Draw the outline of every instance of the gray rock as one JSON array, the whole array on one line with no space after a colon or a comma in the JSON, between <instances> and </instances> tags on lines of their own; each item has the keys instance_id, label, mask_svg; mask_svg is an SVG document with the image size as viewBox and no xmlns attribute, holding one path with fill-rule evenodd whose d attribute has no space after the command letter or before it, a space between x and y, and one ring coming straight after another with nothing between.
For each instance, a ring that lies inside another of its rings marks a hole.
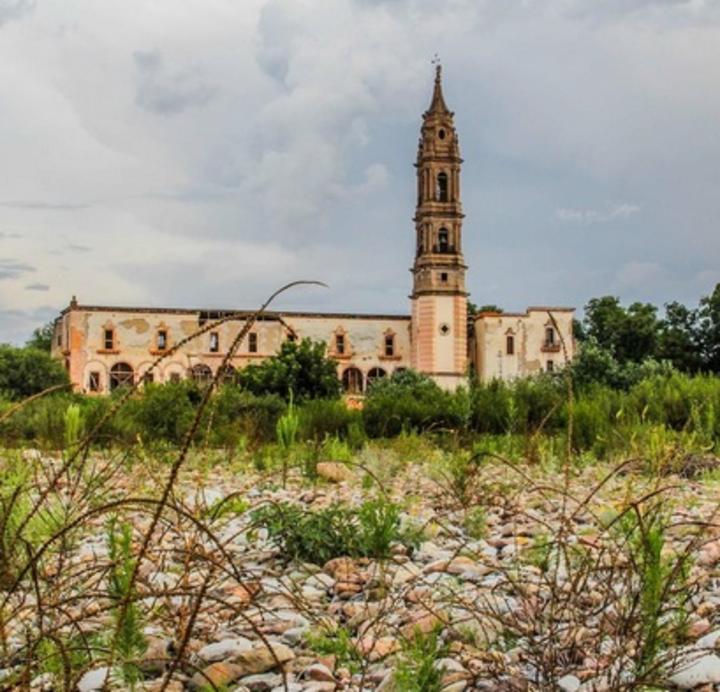
<instances>
[{"instance_id":1,"label":"gray rock","mask_svg":"<svg viewBox=\"0 0 720 692\"><path fill-rule=\"evenodd\" d=\"M91 692L103 689L106 681L110 679L109 671L111 670L106 666L87 671L80 679L77 684L77 688L78 692Z\"/></svg>"},{"instance_id":2,"label":"gray rock","mask_svg":"<svg viewBox=\"0 0 720 692\"><path fill-rule=\"evenodd\" d=\"M243 638L233 638L231 639L226 639L206 645L198 651L198 656L208 662L213 662L231 659L243 652L251 649L253 645L250 640Z\"/></svg>"},{"instance_id":3,"label":"gray rock","mask_svg":"<svg viewBox=\"0 0 720 692\"><path fill-rule=\"evenodd\" d=\"M283 684L283 679L282 675L275 673L265 673L263 674L256 674L242 678L238 682L252 692L267 692L270 690Z\"/></svg>"},{"instance_id":4,"label":"gray rock","mask_svg":"<svg viewBox=\"0 0 720 692\"><path fill-rule=\"evenodd\" d=\"M557 681L558 688L564 692L575 692L580 689L581 682L577 676L573 675L565 675Z\"/></svg>"},{"instance_id":5,"label":"gray rock","mask_svg":"<svg viewBox=\"0 0 720 692\"><path fill-rule=\"evenodd\" d=\"M719 639L720 641L720 629L714 630L706 634L696 641L696 646L700 648L707 649L714 649L716 646Z\"/></svg>"},{"instance_id":6,"label":"gray rock","mask_svg":"<svg viewBox=\"0 0 720 692\"><path fill-rule=\"evenodd\" d=\"M691 689L699 685L720 683L720 657L714 654L709 654L691 659L685 663L681 663L670 677L669 682L681 689Z\"/></svg>"}]
</instances>

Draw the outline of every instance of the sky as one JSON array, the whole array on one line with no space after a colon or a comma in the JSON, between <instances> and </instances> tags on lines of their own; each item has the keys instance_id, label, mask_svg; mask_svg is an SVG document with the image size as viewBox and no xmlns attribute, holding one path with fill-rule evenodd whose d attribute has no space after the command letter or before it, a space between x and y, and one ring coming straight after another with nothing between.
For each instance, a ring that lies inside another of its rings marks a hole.
<instances>
[{"instance_id":1,"label":"sky","mask_svg":"<svg viewBox=\"0 0 720 692\"><path fill-rule=\"evenodd\" d=\"M301 287L279 299L276 309L408 313L414 243L415 160L421 117L431 98L434 54L442 59L445 100L454 112L463 158L464 249L472 302L516 310L532 305L582 306L593 296L613 294L625 301L697 303L720 279L720 0L144 0L0 0L0 340L19 344L77 296L80 304L235 308L252 309L277 287L295 279L323 280L330 288Z\"/></svg>"}]
</instances>

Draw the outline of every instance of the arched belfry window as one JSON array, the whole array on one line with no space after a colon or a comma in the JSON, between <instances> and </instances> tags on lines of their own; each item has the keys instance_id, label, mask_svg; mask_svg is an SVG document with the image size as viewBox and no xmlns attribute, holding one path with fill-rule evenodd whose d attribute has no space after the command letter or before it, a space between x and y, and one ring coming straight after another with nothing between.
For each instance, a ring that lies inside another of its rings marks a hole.
<instances>
[{"instance_id":1,"label":"arched belfry window","mask_svg":"<svg viewBox=\"0 0 720 692\"><path fill-rule=\"evenodd\" d=\"M436 200L440 202L448 202L448 177L446 173L442 172L437 175L436 194Z\"/></svg>"},{"instance_id":2,"label":"arched belfry window","mask_svg":"<svg viewBox=\"0 0 720 692\"><path fill-rule=\"evenodd\" d=\"M441 253L447 253L449 250L449 234L447 228L441 228L438 233L438 251Z\"/></svg>"}]
</instances>

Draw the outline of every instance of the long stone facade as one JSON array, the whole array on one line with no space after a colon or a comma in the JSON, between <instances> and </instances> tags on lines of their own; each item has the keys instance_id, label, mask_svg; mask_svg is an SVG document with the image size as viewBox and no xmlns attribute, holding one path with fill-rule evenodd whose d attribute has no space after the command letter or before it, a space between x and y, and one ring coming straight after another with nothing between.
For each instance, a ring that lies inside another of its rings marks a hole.
<instances>
[{"instance_id":1,"label":"long stone facade","mask_svg":"<svg viewBox=\"0 0 720 692\"><path fill-rule=\"evenodd\" d=\"M430 376L443 387L451 390L464 383L473 370L481 379L507 379L559 368L573 357L572 308L530 308L524 313L481 313L469 319L465 277L467 269L462 251L463 218L460 191L461 163L454 115L446 106L442 90L441 71L438 65L430 108L424 113L417 160L416 252L412 272L411 315L391 315L299 312L270 312L263 314L246 334L223 377L232 378L233 372L277 353L284 341L308 338L326 343L328 355L337 361L337 372L347 394L363 394L372 381L410 367ZM85 306L74 299L55 321L53 355L64 362L76 390L99 395L131 382L166 382L190 377L202 382L212 378L251 313L222 310Z\"/></svg>"}]
</instances>

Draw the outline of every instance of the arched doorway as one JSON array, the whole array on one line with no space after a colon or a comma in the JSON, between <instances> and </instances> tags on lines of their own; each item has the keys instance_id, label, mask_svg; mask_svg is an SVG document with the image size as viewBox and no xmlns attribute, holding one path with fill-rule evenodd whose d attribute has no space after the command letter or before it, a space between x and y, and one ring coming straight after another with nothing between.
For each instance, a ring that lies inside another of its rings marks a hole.
<instances>
[{"instance_id":1,"label":"arched doorway","mask_svg":"<svg viewBox=\"0 0 720 692\"><path fill-rule=\"evenodd\" d=\"M113 391L119 387L124 386L132 386L134 382L134 373L133 369L129 364L122 362L114 364L110 370L109 385L110 391Z\"/></svg>"},{"instance_id":2,"label":"arched doorway","mask_svg":"<svg viewBox=\"0 0 720 692\"><path fill-rule=\"evenodd\" d=\"M190 375L194 382L200 385L207 385L212 381L213 377L212 371L209 366L202 364L197 364L191 368Z\"/></svg>"},{"instance_id":3,"label":"arched doorway","mask_svg":"<svg viewBox=\"0 0 720 692\"><path fill-rule=\"evenodd\" d=\"M222 368L221 373L220 380L222 384L233 384L237 383L238 378L238 374L235 368L231 365L227 365Z\"/></svg>"},{"instance_id":4,"label":"arched doorway","mask_svg":"<svg viewBox=\"0 0 720 692\"><path fill-rule=\"evenodd\" d=\"M358 368L354 367L347 367L342 374L342 380L343 390L348 394L362 394L364 389L363 373Z\"/></svg>"},{"instance_id":5,"label":"arched doorway","mask_svg":"<svg viewBox=\"0 0 720 692\"><path fill-rule=\"evenodd\" d=\"M375 381L386 377L387 373L383 368L378 367L374 367L368 372L367 379L367 387L369 388Z\"/></svg>"}]
</instances>

